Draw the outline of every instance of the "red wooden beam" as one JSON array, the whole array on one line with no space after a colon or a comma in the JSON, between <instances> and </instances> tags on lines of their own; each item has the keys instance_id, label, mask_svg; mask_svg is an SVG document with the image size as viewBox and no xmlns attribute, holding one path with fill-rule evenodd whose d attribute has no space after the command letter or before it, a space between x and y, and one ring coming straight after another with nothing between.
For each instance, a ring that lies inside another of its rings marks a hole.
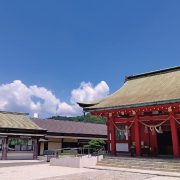
<instances>
[{"instance_id":1,"label":"red wooden beam","mask_svg":"<svg viewBox=\"0 0 180 180\"><path fill-rule=\"evenodd\" d=\"M135 112L139 114L140 115L141 115L145 112L159 111L168 112L168 108L171 107L173 111L173 112L178 113L180 112L180 103L173 103L175 104L170 104L154 105L144 106L128 108L113 109L107 110L96 111L96 110L90 113L94 115L99 115L108 117L108 114L111 113L112 113L112 116L117 116L122 113L126 114L133 115L133 112Z\"/></svg>"},{"instance_id":2,"label":"red wooden beam","mask_svg":"<svg viewBox=\"0 0 180 180\"><path fill-rule=\"evenodd\" d=\"M169 118L169 115L155 115L151 116L143 116L139 117L139 120L142 121L150 121L148 120L155 121L161 121L165 120ZM121 117L116 117L115 116L114 121L118 123L119 122L130 122L134 120L134 117L129 117L125 118ZM175 117L176 119L180 119L180 114L176 114Z\"/></svg>"}]
</instances>

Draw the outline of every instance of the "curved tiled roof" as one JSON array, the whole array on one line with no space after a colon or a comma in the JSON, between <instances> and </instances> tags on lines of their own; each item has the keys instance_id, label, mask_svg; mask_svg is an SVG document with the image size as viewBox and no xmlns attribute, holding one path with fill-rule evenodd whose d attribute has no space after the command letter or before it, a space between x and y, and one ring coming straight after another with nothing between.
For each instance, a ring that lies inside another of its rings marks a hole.
<instances>
[{"instance_id":1,"label":"curved tiled roof","mask_svg":"<svg viewBox=\"0 0 180 180\"><path fill-rule=\"evenodd\" d=\"M111 95L101 100L100 100L98 104L87 107L82 102L80 106L87 110L109 109L114 108L124 108L129 107L146 105L161 104L175 102L180 102L180 68L178 65L178 67L166 69L158 71L131 76L130 76L126 78L126 82L124 84L118 91Z\"/></svg>"},{"instance_id":2,"label":"curved tiled roof","mask_svg":"<svg viewBox=\"0 0 180 180\"><path fill-rule=\"evenodd\" d=\"M21 129L25 129L38 130L42 130L42 128L41 128L26 117L27 114L22 113L18 113L8 112L0 111L0 128L4 128Z\"/></svg>"},{"instance_id":3,"label":"curved tiled roof","mask_svg":"<svg viewBox=\"0 0 180 180\"><path fill-rule=\"evenodd\" d=\"M106 125L102 124L86 123L80 122L76 122L64 120L60 120L46 119L32 119L32 121L42 128L48 130L48 132L62 133L71 134L81 134L98 135L107 135L107 129Z\"/></svg>"}]
</instances>

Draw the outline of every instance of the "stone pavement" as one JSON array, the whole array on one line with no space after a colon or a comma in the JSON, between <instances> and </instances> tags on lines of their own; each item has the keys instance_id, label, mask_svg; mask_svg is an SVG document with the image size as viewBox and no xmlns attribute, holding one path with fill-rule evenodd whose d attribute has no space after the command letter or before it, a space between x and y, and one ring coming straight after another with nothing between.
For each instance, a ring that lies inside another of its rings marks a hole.
<instances>
[{"instance_id":1,"label":"stone pavement","mask_svg":"<svg viewBox=\"0 0 180 180\"><path fill-rule=\"evenodd\" d=\"M38 160L0 160L0 168L7 167L19 166L32 165L43 164L47 164L47 162Z\"/></svg>"},{"instance_id":2,"label":"stone pavement","mask_svg":"<svg viewBox=\"0 0 180 180\"><path fill-rule=\"evenodd\" d=\"M34 163L43 162L39 160L0 160L0 164L6 164L19 163L25 163L23 162L30 163Z\"/></svg>"},{"instance_id":3,"label":"stone pavement","mask_svg":"<svg viewBox=\"0 0 180 180\"><path fill-rule=\"evenodd\" d=\"M0 180L13 180L11 179L20 180L120 180L132 180L130 179L137 180L180 180L180 173L176 173L176 174L173 173L165 174L165 172L154 172L139 170L138 171L130 169L126 169L126 171L122 169L111 168L103 169L104 167L96 169L94 169L98 167L86 168L74 168L55 166L51 166L48 164L36 164L22 165L17 163L17 165L16 166L8 167L1 167L0 170Z\"/></svg>"},{"instance_id":4,"label":"stone pavement","mask_svg":"<svg viewBox=\"0 0 180 180\"><path fill-rule=\"evenodd\" d=\"M150 170L139 169L125 168L112 167L100 166L92 166L94 167L89 167L89 169L103 170L108 171L116 171L129 172L133 173L148 174L157 176L162 177L160 176L165 177L175 177L180 179L180 169L179 172L172 172L166 171L166 172L164 171Z\"/></svg>"},{"instance_id":5,"label":"stone pavement","mask_svg":"<svg viewBox=\"0 0 180 180\"><path fill-rule=\"evenodd\" d=\"M0 170L0 180L13 180L11 179L18 180L34 180L45 179L47 178L52 179L55 177L59 177L67 175L68 177L72 177L73 174L79 173L90 172L95 170L80 168L74 168L55 166L51 166L48 164L42 164L22 165L18 164L17 166L7 167L1 167Z\"/></svg>"},{"instance_id":6,"label":"stone pavement","mask_svg":"<svg viewBox=\"0 0 180 180\"><path fill-rule=\"evenodd\" d=\"M91 172L81 173L73 174L73 176L68 176L54 177L53 180L131 180L129 179L137 180L141 180L148 179L155 176L152 175L144 174L137 173L137 174L125 172L113 171L109 170L103 171L105 170L96 170ZM51 178L47 178L45 179L41 179L44 180L52 180Z\"/></svg>"},{"instance_id":7,"label":"stone pavement","mask_svg":"<svg viewBox=\"0 0 180 180\"><path fill-rule=\"evenodd\" d=\"M44 178L40 180L132 180L130 179L137 180L180 180L180 176L174 176L159 174L155 174L140 172L128 172L117 170L115 171L110 169L108 170L99 170L101 169L93 171L82 173L73 174L73 176L65 175L67 176L61 176L50 178Z\"/></svg>"}]
</instances>

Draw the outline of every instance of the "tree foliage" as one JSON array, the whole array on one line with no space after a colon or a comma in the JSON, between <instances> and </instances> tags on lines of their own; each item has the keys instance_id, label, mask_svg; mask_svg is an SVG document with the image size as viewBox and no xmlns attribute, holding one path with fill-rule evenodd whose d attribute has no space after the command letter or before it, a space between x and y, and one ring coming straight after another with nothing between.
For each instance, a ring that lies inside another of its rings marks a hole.
<instances>
[{"instance_id":1,"label":"tree foliage","mask_svg":"<svg viewBox=\"0 0 180 180\"><path fill-rule=\"evenodd\" d=\"M98 139L94 139L90 141L89 141L87 145L84 145L85 148L91 148L99 150L105 147L106 144L104 140Z\"/></svg>"},{"instance_id":2,"label":"tree foliage","mask_svg":"<svg viewBox=\"0 0 180 180\"><path fill-rule=\"evenodd\" d=\"M63 120L71 121L82 122L87 122L101 124L105 124L106 122L105 118L97 116L93 116L93 115L88 114L84 116L71 117L61 116L53 116L48 119Z\"/></svg>"}]
</instances>

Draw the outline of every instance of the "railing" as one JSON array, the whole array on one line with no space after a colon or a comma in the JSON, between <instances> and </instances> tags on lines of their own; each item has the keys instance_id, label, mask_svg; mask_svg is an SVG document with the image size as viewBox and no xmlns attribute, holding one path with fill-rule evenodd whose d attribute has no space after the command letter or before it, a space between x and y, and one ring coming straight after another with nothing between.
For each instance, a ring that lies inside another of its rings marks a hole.
<instances>
[{"instance_id":1,"label":"railing","mask_svg":"<svg viewBox=\"0 0 180 180\"><path fill-rule=\"evenodd\" d=\"M90 154L92 155L97 152L97 149L93 148L87 148L81 147L83 148L65 148L57 149L56 152L56 156L70 155L75 156L90 155Z\"/></svg>"},{"instance_id":2,"label":"railing","mask_svg":"<svg viewBox=\"0 0 180 180\"><path fill-rule=\"evenodd\" d=\"M51 159L49 158L55 157L57 158L63 156L61 157L66 156L75 156L77 157L85 155L93 155L91 156L105 155L107 152L106 153L105 148L98 149L96 148L87 148L83 147L81 148L63 148L52 151L53 150L48 150L44 151L44 155L48 156L47 157L47 162Z\"/></svg>"}]
</instances>

